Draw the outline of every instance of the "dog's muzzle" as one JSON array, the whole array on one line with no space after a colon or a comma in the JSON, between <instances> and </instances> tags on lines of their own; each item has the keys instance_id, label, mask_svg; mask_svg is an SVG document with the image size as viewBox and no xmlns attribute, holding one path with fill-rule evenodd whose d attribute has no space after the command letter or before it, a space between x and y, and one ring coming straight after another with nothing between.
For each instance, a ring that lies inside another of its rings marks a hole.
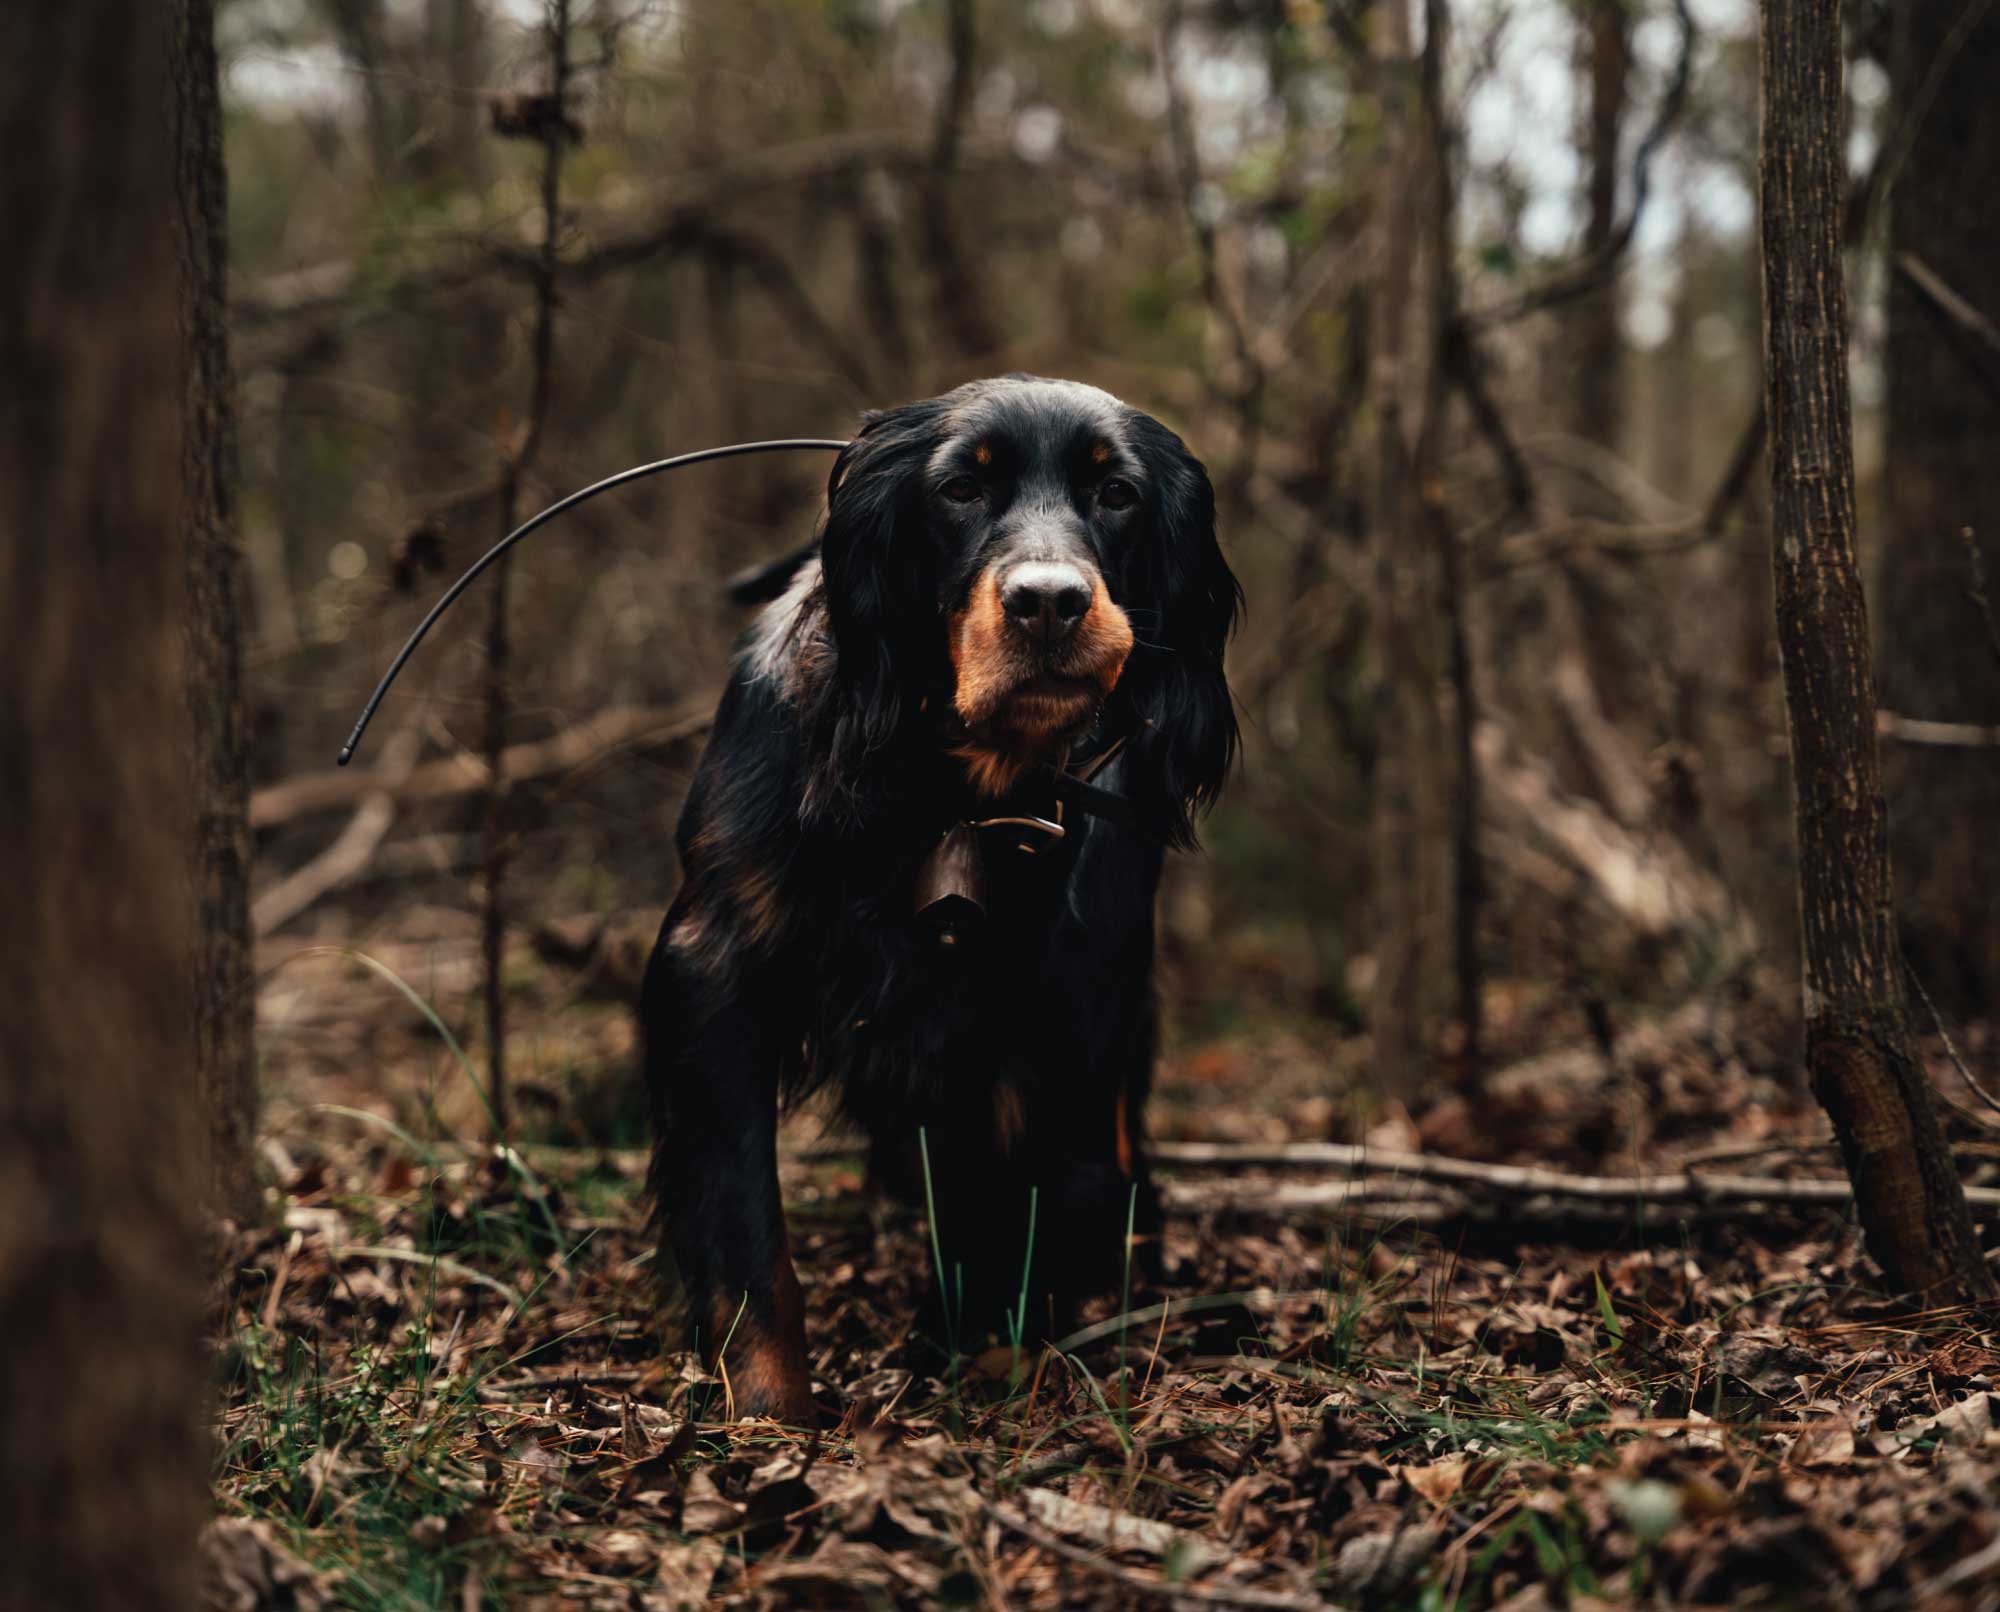
<instances>
[{"instance_id":1,"label":"dog's muzzle","mask_svg":"<svg viewBox=\"0 0 2000 1612\"><path fill-rule=\"evenodd\" d=\"M1001 606L1011 627L1047 649L1053 649L1069 638L1090 610L1093 595L1090 581L1077 566L1065 562L1031 561L1013 566L1000 583Z\"/></svg>"}]
</instances>

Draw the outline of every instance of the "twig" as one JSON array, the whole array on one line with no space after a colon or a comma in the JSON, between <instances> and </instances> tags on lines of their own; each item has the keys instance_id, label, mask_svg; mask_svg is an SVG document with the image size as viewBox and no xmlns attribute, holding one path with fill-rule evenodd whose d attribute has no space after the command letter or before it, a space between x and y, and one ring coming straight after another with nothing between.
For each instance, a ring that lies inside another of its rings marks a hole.
<instances>
[{"instance_id":1,"label":"twig","mask_svg":"<svg viewBox=\"0 0 2000 1612\"><path fill-rule=\"evenodd\" d=\"M1760 399L1753 407L1752 414L1739 437L1728 464L1702 514L1701 527L1706 535L1718 535L1730 513L1748 490L1765 442L1767 423Z\"/></svg>"},{"instance_id":2,"label":"twig","mask_svg":"<svg viewBox=\"0 0 2000 1612\"><path fill-rule=\"evenodd\" d=\"M1985 630L1988 646L1996 665L2000 667L2000 619L1996 617L1987 588L1984 562L1976 530L1970 526L1961 527L1960 538L1965 549L1969 576L1967 587L1968 598L1979 615Z\"/></svg>"},{"instance_id":3,"label":"twig","mask_svg":"<svg viewBox=\"0 0 2000 1612\"><path fill-rule=\"evenodd\" d=\"M1904 743L1949 748L1983 749L2000 747L2000 726L1942 722L1908 717L1886 710L1878 710L1876 720L1877 734L1882 737Z\"/></svg>"},{"instance_id":4,"label":"twig","mask_svg":"<svg viewBox=\"0 0 2000 1612\"><path fill-rule=\"evenodd\" d=\"M1904 251L1894 256L1893 268L1918 292L1919 301L1956 335L1972 337L1971 342L1959 341L1951 344L1975 378L1994 400L2000 401L2000 330L1915 255Z\"/></svg>"},{"instance_id":5,"label":"twig","mask_svg":"<svg viewBox=\"0 0 2000 1612\"><path fill-rule=\"evenodd\" d=\"M2000 1103L1976 1081L1955 1045L1939 1011L1917 973L1905 958L1904 965L1905 974L1928 1013L1942 1041L1948 1056L1969 1091L1990 1110L2000 1114Z\"/></svg>"},{"instance_id":6,"label":"twig","mask_svg":"<svg viewBox=\"0 0 2000 1612\"><path fill-rule=\"evenodd\" d=\"M1928 1582L1918 1601L1931 1604L1934 1596L1964 1585L1990 1584L1990 1576L2000 1568L2000 1540L1966 1556Z\"/></svg>"},{"instance_id":7,"label":"twig","mask_svg":"<svg viewBox=\"0 0 2000 1612\"><path fill-rule=\"evenodd\" d=\"M1195 1605L1251 1608L1263 1612L1339 1612L1333 1604L1312 1596L1225 1585L1213 1586L1173 1583L1136 1569L1129 1568L1069 1542L1009 1504L981 1496L981 1505L993 1520L1041 1549L1116 1581L1132 1592Z\"/></svg>"},{"instance_id":8,"label":"twig","mask_svg":"<svg viewBox=\"0 0 2000 1612\"><path fill-rule=\"evenodd\" d=\"M1510 514L1531 519L1538 505L1537 490L1525 456L1486 382L1483 360L1476 338L1461 317L1454 319L1447 333L1448 372L1466 402L1477 430L1493 450L1507 489Z\"/></svg>"}]
</instances>

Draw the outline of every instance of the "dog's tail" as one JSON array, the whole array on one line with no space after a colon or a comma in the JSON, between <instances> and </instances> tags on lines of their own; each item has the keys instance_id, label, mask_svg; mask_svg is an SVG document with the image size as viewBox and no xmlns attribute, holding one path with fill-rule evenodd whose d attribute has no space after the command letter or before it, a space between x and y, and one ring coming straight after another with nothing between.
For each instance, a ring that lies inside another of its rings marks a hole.
<instances>
[{"instance_id":1,"label":"dog's tail","mask_svg":"<svg viewBox=\"0 0 2000 1612\"><path fill-rule=\"evenodd\" d=\"M724 583L724 596L729 603L741 609L768 603L783 594L801 567L819 551L817 541L796 550L738 572Z\"/></svg>"}]
</instances>

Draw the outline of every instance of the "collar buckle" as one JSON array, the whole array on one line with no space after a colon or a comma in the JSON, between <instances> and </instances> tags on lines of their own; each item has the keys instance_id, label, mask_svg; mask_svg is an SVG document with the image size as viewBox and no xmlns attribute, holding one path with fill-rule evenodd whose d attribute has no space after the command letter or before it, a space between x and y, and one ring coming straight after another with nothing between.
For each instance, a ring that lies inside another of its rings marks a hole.
<instances>
[{"instance_id":1,"label":"collar buckle","mask_svg":"<svg viewBox=\"0 0 2000 1612\"><path fill-rule=\"evenodd\" d=\"M1026 854L1032 855L1066 838L1066 829L1061 821L1063 814L1062 802L1058 801L1055 807L1056 817L1052 819L1031 815L1006 815L976 820L967 819L962 826L972 829L1012 828L1025 830L1044 836L1042 843L1032 844L1025 840L1017 840L1017 848Z\"/></svg>"}]
</instances>

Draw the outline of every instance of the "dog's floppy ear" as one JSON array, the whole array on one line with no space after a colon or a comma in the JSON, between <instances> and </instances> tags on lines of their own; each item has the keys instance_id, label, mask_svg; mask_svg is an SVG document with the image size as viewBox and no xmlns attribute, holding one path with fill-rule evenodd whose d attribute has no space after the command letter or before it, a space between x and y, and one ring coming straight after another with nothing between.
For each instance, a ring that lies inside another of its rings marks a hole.
<instances>
[{"instance_id":1,"label":"dog's floppy ear","mask_svg":"<svg viewBox=\"0 0 2000 1612\"><path fill-rule=\"evenodd\" d=\"M820 553L835 662L813 723L811 771L804 814L852 817L864 798L869 758L889 745L903 725L906 687L926 674L919 663L926 649L911 633L936 615L930 580L932 561L922 540L922 469L934 442L942 405L935 399L867 416L862 432L839 455L830 475Z\"/></svg>"},{"instance_id":2,"label":"dog's floppy ear","mask_svg":"<svg viewBox=\"0 0 2000 1612\"><path fill-rule=\"evenodd\" d=\"M1207 472L1176 434L1145 415L1135 415L1130 426L1156 489L1156 531L1144 550L1129 606L1139 641L1120 687L1135 720L1128 773L1143 820L1170 843L1187 849L1195 843L1194 820L1219 794L1239 747L1238 725L1224 670L1224 651L1242 606L1242 592L1215 538L1215 498Z\"/></svg>"}]
</instances>

